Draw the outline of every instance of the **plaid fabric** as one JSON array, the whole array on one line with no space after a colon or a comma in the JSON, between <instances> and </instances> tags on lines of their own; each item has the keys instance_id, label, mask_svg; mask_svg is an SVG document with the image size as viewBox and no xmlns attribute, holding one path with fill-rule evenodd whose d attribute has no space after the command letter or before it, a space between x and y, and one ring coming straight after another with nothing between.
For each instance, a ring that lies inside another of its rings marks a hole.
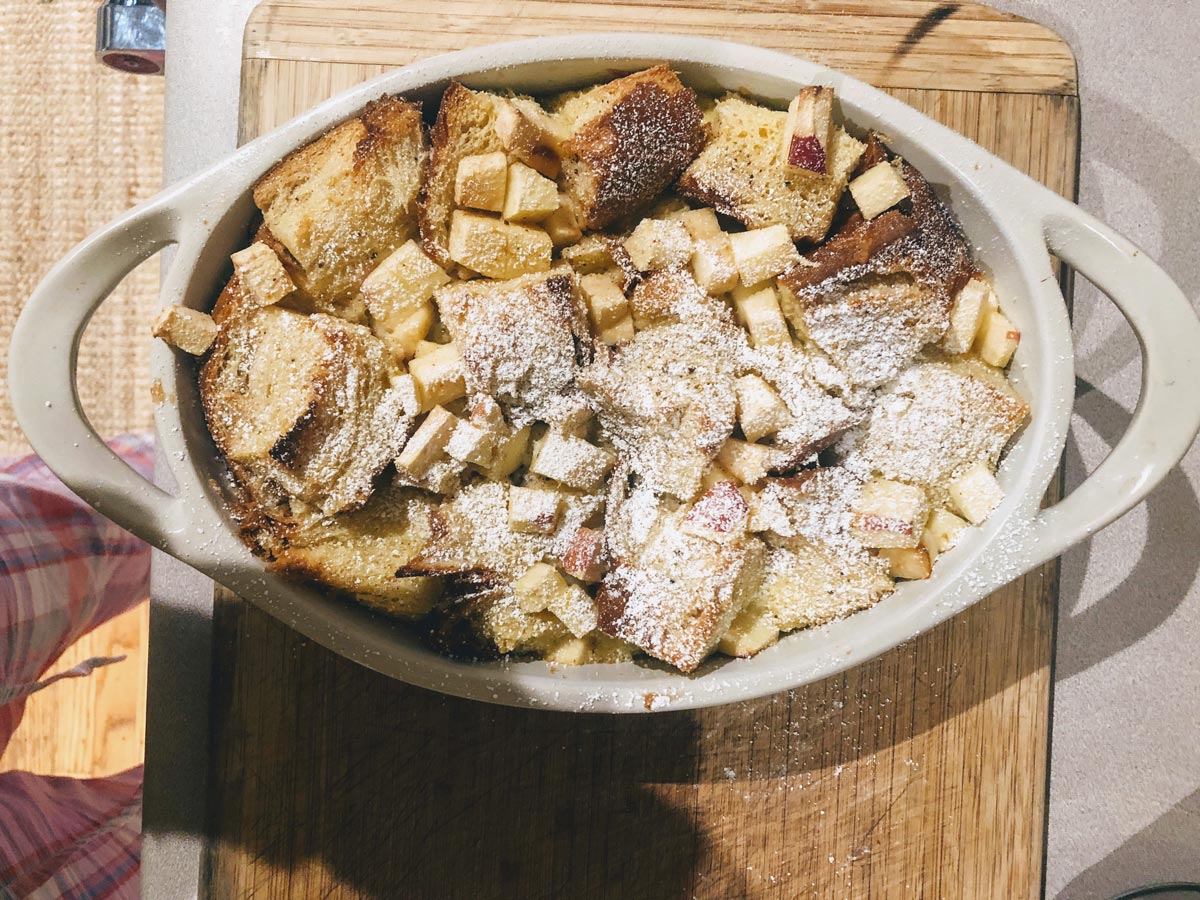
<instances>
[{"instance_id":1,"label":"plaid fabric","mask_svg":"<svg viewBox=\"0 0 1200 900\"><path fill-rule=\"evenodd\" d=\"M47 679L42 677L62 652L87 632L145 599L148 590L149 548L83 504L36 458L0 462L0 755L23 716L26 697L64 677L79 677L119 659L94 658ZM134 898L138 896L142 768L138 767L111 778L84 780L45 777L19 772L0 773L0 897L61 898ZM145 476L151 473L153 450L149 436L134 435L117 438L109 445Z\"/></svg>"}]
</instances>

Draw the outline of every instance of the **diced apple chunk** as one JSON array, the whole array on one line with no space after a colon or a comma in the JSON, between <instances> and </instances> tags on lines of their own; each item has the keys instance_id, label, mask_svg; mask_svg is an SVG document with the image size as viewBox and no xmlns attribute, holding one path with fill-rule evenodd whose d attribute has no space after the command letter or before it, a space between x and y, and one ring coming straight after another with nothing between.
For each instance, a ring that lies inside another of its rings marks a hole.
<instances>
[{"instance_id":1,"label":"diced apple chunk","mask_svg":"<svg viewBox=\"0 0 1200 900\"><path fill-rule=\"evenodd\" d=\"M551 600L547 608L549 612L553 613L574 637L581 638L598 628L598 611L594 601L587 591L577 584L567 583L566 590L557 593Z\"/></svg>"},{"instance_id":2,"label":"diced apple chunk","mask_svg":"<svg viewBox=\"0 0 1200 900\"><path fill-rule=\"evenodd\" d=\"M768 283L752 288L740 287L733 292L734 305L739 320L749 333L751 345L756 348L771 346L790 346L792 342L789 330L782 313L775 288Z\"/></svg>"},{"instance_id":3,"label":"diced apple chunk","mask_svg":"<svg viewBox=\"0 0 1200 900\"><path fill-rule=\"evenodd\" d=\"M574 209L566 196L560 192L558 198L558 207L542 222L542 226L550 237L555 248L574 244L582 238L582 232Z\"/></svg>"},{"instance_id":4,"label":"diced apple chunk","mask_svg":"<svg viewBox=\"0 0 1200 900\"><path fill-rule=\"evenodd\" d=\"M235 273L242 288L260 305L265 306L275 304L294 291L296 287L275 251L263 242L255 242L249 247L231 255Z\"/></svg>"},{"instance_id":5,"label":"diced apple chunk","mask_svg":"<svg viewBox=\"0 0 1200 900\"><path fill-rule=\"evenodd\" d=\"M599 332L630 316L630 309L628 301L620 287L610 278L605 275L589 274L581 277L579 282L581 291L587 306L592 326L595 331Z\"/></svg>"},{"instance_id":6,"label":"diced apple chunk","mask_svg":"<svg viewBox=\"0 0 1200 900\"><path fill-rule=\"evenodd\" d=\"M550 268L553 246L549 236L543 229L507 222L481 214L455 210L452 215L448 247L450 257L456 262L489 278L508 279L531 273L546 271Z\"/></svg>"},{"instance_id":7,"label":"diced apple chunk","mask_svg":"<svg viewBox=\"0 0 1200 900\"><path fill-rule=\"evenodd\" d=\"M935 508L930 516L922 536L921 542L932 559L952 548L956 543L963 530L970 525L967 521L944 508Z\"/></svg>"},{"instance_id":8,"label":"diced apple chunk","mask_svg":"<svg viewBox=\"0 0 1200 900\"><path fill-rule=\"evenodd\" d=\"M497 430L491 429L469 421L459 421L446 447L447 454L465 464L471 464L485 468L490 464L500 435Z\"/></svg>"},{"instance_id":9,"label":"diced apple chunk","mask_svg":"<svg viewBox=\"0 0 1200 900\"><path fill-rule=\"evenodd\" d=\"M603 578L607 564L603 535L602 531L581 526L576 531L562 557L562 568L566 573L586 582L595 582Z\"/></svg>"},{"instance_id":10,"label":"diced apple chunk","mask_svg":"<svg viewBox=\"0 0 1200 900\"><path fill-rule=\"evenodd\" d=\"M742 609L734 619L726 633L719 640L717 650L729 656L743 658L751 657L777 641L780 635L780 629L773 613L769 610L752 602Z\"/></svg>"},{"instance_id":11,"label":"diced apple chunk","mask_svg":"<svg viewBox=\"0 0 1200 900\"><path fill-rule=\"evenodd\" d=\"M985 464L977 463L951 482L948 489L951 502L957 511L970 522L977 525L985 521L1000 504L1004 497L1003 491L991 470Z\"/></svg>"},{"instance_id":12,"label":"diced apple chunk","mask_svg":"<svg viewBox=\"0 0 1200 900\"><path fill-rule=\"evenodd\" d=\"M717 215L712 208L701 208L697 209L684 209L669 214L667 218L681 222L689 232L693 240L697 242L718 237L723 234Z\"/></svg>"},{"instance_id":13,"label":"diced apple chunk","mask_svg":"<svg viewBox=\"0 0 1200 900\"><path fill-rule=\"evenodd\" d=\"M870 220L896 205L911 195L908 186L893 164L884 161L879 163L849 183L849 191L864 218Z\"/></svg>"},{"instance_id":14,"label":"diced apple chunk","mask_svg":"<svg viewBox=\"0 0 1200 900\"><path fill-rule=\"evenodd\" d=\"M522 612L533 613L545 611L553 598L567 589L568 584L554 566L543 562L539 562L530 566L513 584L513 591Z\"/></svg>"},{"instance_id":15,"label":"diced apple chunk","mask_svg":"<svg viewBox=\"0 0 1200 900\"><path fill-rule=\"evenodd\" d=\"M395 461L396 466L414 479L421 479L436 460L443 456L446 446L460 420L441 406L434 406L410 438Z\"/></svg>"},{"instance_id":16,"label":"diced apple chunk","mask_svg":"<svg viewBox=\"0 0 1200 900\"><path fill-rule=\"evenodd\" d=\"M929 515L929 504L924 490L919 487L885 479L876 479L865 484L857 501L853 504L850 531L864 546L875 548L914 548L918 546Z\"/></svg>"},{"instance_id":17,"label":"diced apple chunk","mask_svg":"<svg viewBox=\"0 0 1200 900\"><path fill-rule=\"evenodd\" d=\"M447 345L427 338L418 341L415 347L413 355L414 358L420 358L436 352Z\"/></svg>"},{"instance_id":18,"label":"diced apple chunk","mask_svg":"<svg viewBox=\"0 0 1200 900\"><path fill-rule=\"evenodd\" d=\"M450 281L449 275L423 252L416 241L410 240L387 256L363 281L360 287L360 295L369 310L377 334L382 336L427 304L436 288Z\"/></svg>"},{"instance_id":19,"label":"diced apple chunk","mask_svg":"<svg viewBox=\"0 0 1200 900\"><path fill-rule=\"evenodd\" d=\"M419 415L421 411L420 401L415 381L410 373L394 375L390 378L391 387L400 399L401 405L406 415L412 417Z\"/></svg>"},{"instance_id":20,"label":"diced apple chunk","mask_svg":"<svg viewBox=\"0 0 1200 900\"><path fill-rule=\"evenodd\" d=\"M780 224L729 235L733 257L743 285L752 286L778 275L799 262L801 257L785 226Z\"/></svg>"},{"instance_id":21,"label":"diced apple chunk","mask_svg":"<svg viewBox=\"0 0 1200 900\"><path fill-rule=\"evenodd\" d=\"M604 344L614 345L633 339L636 331L632 315L628 315L602 330L597 334L597 338Z\"/></svg>"},{"instance_id":22,"label":"diced apple chunk","mask_svg":"<svg viewBox=\"0 0 1200 900\"><path fill-rule=\"evenodd\" d=\"M599 273L611 268L616 264L608 241L595 235L588 235L575 244L562 250L562 258L574 268L576 272L582 275Z\"/></svg>"},{"instance_id":23,"label":"diced apple chunk","mask_svg":"<svg viewBox=\"0 0 1200 900\"><path fill-rule=\"evenodd\" d=\"M646 218L641 221L624 243L624 247L635 267L641 272L650 272L673 266L682 266L688 263L692 255L693 241L686 227L679 221Z\"/></svg>"},{"instance_id":24,"label":"diced apple chunk","mask_svg":"<svg viewBox=\"0 0 1200 900\"><path fill-rule=\"evenodd\" d=\"M949 325L941 345L946 352L956 355L966 353L972 346L989 306L989 300L992 290L989 284L978 275L970 279L955 298L949 314Z\"/></svg>"},{"instance_id":25,"label":"diced apple chunk","mask_svg":"<svg viewBox=\"0 0 1200 900\"><path fill-rule=\"evenodd\" d=\"M792 414L776 390L759 375L748 374L735 381L738 419L747 441L755 442L782 429L794 421Z\"/></svg>"},{"instance_id":26,"label":"diced apple chunk","mask_svg":"<svg viewBox=\"0 0 1200 900\"><path fill-rule=\"evenodd\" d=\"M750 443L730 437L725 443L716 458L717 463L743 483L752 485L758 483L767 476L772 460L772 450L766 446Z\"/></svg>"},{"instance_id":27,"label":"diced apple chunk","mask_svg":"<svg viewBox=\"0 0 1200 900\"><path fill-rule=\"evenodd\" d=\"M217 335L218 327L208 314L185 307L171 305L161 309L156 318L152 330L152 335L189 354L199 356L208 351Z\"/></svg>"},{"instance_id":28,"label":"diced apple chunk","mask_svg":"<svg viewBox=\"0 0 1200 900\"><path fill-rule=\"evenodd\" d=\"M552 534L558 525L562 498L559 492L537 488L514 486L509 490L508 509L508 520L511 528L519 533Z\"/></svg>"},{"instance_id":29,"label":"diced apple chunk","mask_svg":"<svg viewBox=\"0 0 1200 900\"><path fill-rule=\"evenodd\" d=\"M924 546L919 546L915 548L880 548L879 556L888 562L890 575L894 578L910 580L922 580L930 577L932 570L932 560L930 554Z\"/></svg>"},{"instance_id":30,"label":"diced apple chunk","mask_svg":"<svg viewBox=\"0 0 1200 900\"><path fill-rule=\"evenodd\" d=\"M493 481L505 481L521 465L529 442L531 431L530 426L525 426L500 441L493 456L492 461L486 472L488 478Z\"/></svg>"},{"instance_id":31,"label":"diced apple chunk","mask_svg":"<svg viewBox=\"0 0 1200 900\"><path fill-rule=\"evenodd\" d=\"M698 284L710 294L721 294L732 290L739 284L739 273L734 259L729 235L718 232L715 236L696 239L691 260L692 272Z\"/></svg>"},{"instance_id":32,"label":"diced apple chunk","mask_svg":"<svg viewBox=\"0 0 1200 900\"><path fill-rule=\"evenodd\" d=\"M432 302L427 302L380 336L398 360L404 361L414 357L420 344L425 343L425 339L436 318L436 312Z\"/></svg>"},{"instance_id":33,"label":"diced apple chunk","mask_svg":"<svg viewBox=\"0 0 1200 900\"><path fill-rule=\"evenodd\" d=\"M455 178L455 202L456 206L491 212L500 212L504 205L508 173L508 159L503 151L467 156L460 160Z\"/></svg>"},{"instance_id":34,"label":"diced apple chunk","mask_svg":"<svg viewBox=\"0 0 1200 900\"><path fill-rule=\"evenodd\" d=\"M408 365L417 389L417 397L423 410L448 403L465 395L465 374L462 360L456 345L451 344L437 345L437 349L413 358Z\"/></svg>"},{"instance_id":35,"label":"diced apple chunk","mask_svg":"<svg viewBox=\"0 0 1200 900\"><path fill-rule=\"evenodd\" d=\"M578 490L592 490L600 483L615 463L615 457L609 451L595 446L584 439L549 431L535 447L529 469L533 473L553 480Z\"/></svg>"},{"instance_id":36,"label":"diced apple chunk","mask_svg":"<svg viewBox=\"0 0 1200 900\"><path fill-rule=\"evenodd\" d=\"M747 529L749 506L733 481L722 481L715 484L697 499L685 516L680 528L683 532L715 541L722 542L744 535Z\"/></svg>"},{"instance_id":37,"label":"diced apple chunk","mask_svg":"<svg viewBox=\"0 0 1200 900\"><path fill-rule=\"evenodd\" d=\"M501 217L510 222L524 224L542 221L558 209L559 195L556 183L524 164L517 161L509 166L506 194Z\"/></svg>"},{"instance_id":38,"label":"diced apple chunk","mask_svg":"<svg viewBox=\"0 0 1200 900\"><path fill-rule=\"evenodd\" d=\"M828 173L834 131L833 112L834 89L826 86L809 86L802 89L790 103L784 130L782 150L785 168L789 175L802 173L824 175Z\"/></svg>"},{"instance_id":39,"label":"diced apple chunk","mask_svg":"<svg viewBox=\"0 0 1200 900\"><path fill-rule=\"evenodd\" d=\"M990 365L1000 368L1007 366L1019 344L1021 335L1009 319L997 310L986 314L981 325L977 341L979 357Z\"/></svg>"},{"instance_id":40,"label":"diced apple chunk","mask_svg":"<svg viewBox=\"0 0 1200 900\"><path fill-rule=\"evenodd\" d=\"M504 102L497 114L494 128L505 149L547 178L557 179L561 167L559 148L566 135L563 128L533 101L522 98L513 98Z\"/></svg>"}]
</instances>

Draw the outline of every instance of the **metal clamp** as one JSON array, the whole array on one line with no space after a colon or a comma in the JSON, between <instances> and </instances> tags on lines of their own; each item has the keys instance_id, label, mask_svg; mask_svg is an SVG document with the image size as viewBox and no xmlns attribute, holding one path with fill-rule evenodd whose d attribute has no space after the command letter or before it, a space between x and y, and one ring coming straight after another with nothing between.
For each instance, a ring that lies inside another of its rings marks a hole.
<instances>
[{"instance_id":1,"label":"metal clamp","mask_svg":"<svg viewBox=\"0 0 1200 900\"><path fill-rule=\"evenodd\" d=\"M138 74L163 74L165 62L165 0L107 0L97 11L96 57L102 63L120 71Z\"/></svg>"}]
</instances>

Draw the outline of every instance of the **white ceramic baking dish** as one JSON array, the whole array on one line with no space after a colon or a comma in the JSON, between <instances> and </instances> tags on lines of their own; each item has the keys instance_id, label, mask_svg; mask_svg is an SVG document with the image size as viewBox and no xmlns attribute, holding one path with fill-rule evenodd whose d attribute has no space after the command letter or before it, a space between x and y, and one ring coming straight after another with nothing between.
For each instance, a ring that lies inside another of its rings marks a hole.
<instances>
[{"instance_id":1,"label":"white ceramic baking dish","mask_svg":"<svg viewBox=\"0 0 1200 900\"><path fill-rule=\"evenodd\" d=\"M411 65L345 92L246 146L218 165L161 193L81 243L49 273L28 302L15 329L10 358L12 404L36 452L87 502L140 537L202 571L322 645L380 672L427 688L490 702L565 710L625 712L705 706L742 700L802 685L857 664L919 634L1096 531L1137 504L1182 456L1200 428L1200 396L1194 381L1200 356L1200 323L1184 295L1154 262L1104 225L971 142L876 89L827 68L783 54L723 41L657 34L597 34L527 40L458 52ZM386 92L434 101L451 77L475 87L550 92L601 80L660 61L668 62L698 90L742 90L774 104L785 105L801 84L824 83L836 87L846 119L859 129L877 128L937 186L953 207L1023 338L1013 365L1013 380L1032 406L1032 420L1011 448L998 474L1008 497L992 518L939 560L931 580L907 584L872 609L818 629L792 634L751 660L712 660L691 677L648 665L553 667L541 662L464 663L437 656L396 625L355 606L269 574L238 538L219 487L225 473L207 434L197 396L194 361L160 344L154 348L153 371L167 398L156 414L161 449L178 486L174 496L143 480L107 449L84 418L75 388L77 346L88 319L123 276L143 259L175 244L164 281L163 302L208 310L229 270L228 255L245 244L253 211L250 187L274 162ZM1128 433L1094 474L1067 498L1049 509L1038 510L1064 447L1074 393L1072 343L1067 313L1049 253L1069 262L1113 299L1139 337L1143 354L1142 394Z\"/></svg>"}]
</instances>

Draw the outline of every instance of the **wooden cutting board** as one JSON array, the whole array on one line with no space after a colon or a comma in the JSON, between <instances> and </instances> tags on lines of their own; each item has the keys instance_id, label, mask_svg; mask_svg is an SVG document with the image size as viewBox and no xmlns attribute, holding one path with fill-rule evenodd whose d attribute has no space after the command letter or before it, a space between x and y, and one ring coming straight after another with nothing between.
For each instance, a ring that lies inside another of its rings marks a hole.
<instances>
[{"instance_id":1,"label":"wooden cutting board","mask_svg":"<svg viewBox=\"0 0 1200 900\"><path fill-rule=\"evenodd\" d=\"M935 630L874 661L806 689L719 709L628 717L521 711L448 698L387 680L315 646L227 592L217 592L211 829L206 891L215 897L612 898L1033 898L1041 895L1057 569L1050 564ZM963 132L1068 197L1076 190L1078 111L1074 61L1068 46L1044 28L974 4L881 0L787 3L757 0L570 3L539 0L382 0L335 5L321 0L265 0L252 17L244 44L242 136L246 140L367 77L434 53L503 39L586 30L667 30L715 35L804 55L872 82Z\"/></svg>"}]
</instances>

